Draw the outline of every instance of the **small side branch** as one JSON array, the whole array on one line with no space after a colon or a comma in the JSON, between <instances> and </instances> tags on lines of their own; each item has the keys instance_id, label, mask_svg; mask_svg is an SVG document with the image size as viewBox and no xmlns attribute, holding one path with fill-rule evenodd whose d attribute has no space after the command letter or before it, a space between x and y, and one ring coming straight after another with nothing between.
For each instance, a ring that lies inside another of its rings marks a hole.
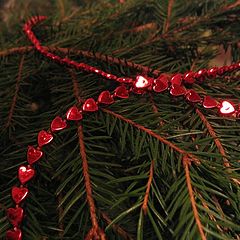
<instances>
[{"instance_id":1,"label":"small side branch","mask_svg":"<svg viewBox=\"0 0 240 240\"><path fill-rule=\"evenodd\" d=\"M164 29L164 33L168 32L170 24L170 20L173 6L174 4L174 0L169 0L168 4L167 15L166 23Z\"/></svg>"}]
</instances>

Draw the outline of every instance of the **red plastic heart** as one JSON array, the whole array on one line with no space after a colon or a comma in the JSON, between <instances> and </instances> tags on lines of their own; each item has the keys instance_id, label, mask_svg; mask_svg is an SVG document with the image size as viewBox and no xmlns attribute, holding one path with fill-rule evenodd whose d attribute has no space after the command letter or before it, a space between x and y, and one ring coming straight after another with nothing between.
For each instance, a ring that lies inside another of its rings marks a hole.
<instances>
[{"instance_id":1,"label":"red plastic heart","mask_svg":"<svg viewBox=\"0 0 240 240\"><path fill-rule=\"evenodd\" d=\"M116 88L115 91L115 96L119 97L120 98L124 98L125 99L129 97L129 92L126 88L125 86L120 86Z\"/></svg>"},{"instance_id":2,"label":"red plastic heart","mask_svg":"<svg viewBox=\"0 0 240 240\"><path fill-rule=\"evenodd\" d=\"M48 131L42 130L41 130L38 135L38 144L41 148L44 144L45 145L49 143L53 140L53 136L52 134L47 132Z\"/></svg>"},{"instance_id":3,"label":"red plastic heart","mask_svg":"<svg viewBox=\"0 0 240 240\"><path fill-rule=\"evenodd\" d=\"M22 231L19 229L16 229L12 230L8 230L6 234L6 239L9 240L22 240Z\"/></svg>"},{"instance_id":4,"label":"red plastic heart","mask_svg":"<svg viewBox=\"0 0 240 240\"><path fill-rule=\"evenodd\" d=\"M231 103L227 101L223 101L220 106L220 112L223 114L231 114L235 112L235 108L234 107Z\"/></svg>"},{"instance_id":5,"label":"red plastic heart","mask_svg":"<svg viewBox=\"0 0 240 240\"><path fill-rule=\"evenodd\" d=\"M105 91L101 92L101 93L98 98L98 102L104 104L111 104L115 101L114 100L109 91Z\"/></svg>"},{"instance_id":6,"label":"red plastic heart","mask_svg":"<svg viewBox=\"0 0 240 240\"><path fill-rule=\"evenodd\" d=\"M20 229L15 229L17 230L8 230L6 234L6 240L22 240L22 233Z\"/></svg>"},{"instance_id":7,"label":"red plastic heart","mask_svg":"<svg viewBox=\"0 0 240 240\"><path fill-rule=\"evenodd\" d=\"M66 128L67 126L67 125L66 121L61 118L62 117L57 116L51 123L51 131L54 132L62 130Z\"/></svg>"},{"instance_id":8,"label":"red plastic heart","mask_svg":"<svg viewBox=\"0 0 240 240\"><path fill-rule=\"evenodd\" d=\"M170 94L174 96L178 96L185 95L186 93L186 89L178 85L174 84L171 86L170 93Z\"/></svg>"},{"instance_id":9,"label":"red plastic heart","mask_svg":"<svg viewBox=\"0 0 240 240\"><path fill-rule=\"evenodd\" d=\"M170 80L171 84L178 85L179 87L182 83L183 78L182 74L179 73L173 76L172 77Z\"/></svg>"},{"instance_id":10,"label":"red plastic heart","mask_svg":"<svg viewBox=\"0 0 240 240\"><path fill-rule=\"evenodd\" d=\"M81 120L83 117L81 111L79 110L78 109L76 106L71 107L68 111L67 110L66 116L68 120L72 120L74 121Z\"/></svg>"},{"instance_id":11,"label":"red plastic heart","mask_svg":"<svg viewBox=\"0 0 240 240\"><path fill-rule=\"evenodd\" d=\"M91 98L87 99L84 103L82 109L83 107L83 111L92 112L96 111L98 110L98 106L93 98Z\"/></svg>"},{"instance_id":12,"label":"red plastic heart","mask_svg":"<svg viewBox=\"0 0 240 240\"><path fill-rule=\"evenodd\" d=\"M198 93L193 90L189 90L186 95L186 99L191 102L194 103L201 102L201 98Z\"/></svg>"},{"instance_id":13,"label":"red plastic heart","mask_svg":"<svg viewBox=\"0 0 240 240\"><path fill-rule=\"evenodd\" d=\"M13 187L12 190L12 197L15 203L18 204L23 200L25 199L28 193L28 189L23 187L17 188L19 187Z\"/></svg>"},{"instance_id":14,"label":"red plastic heart","mask_svg":"<svg viewBox=\"0 0 240 240\"><path fill-rule=\"evenodd\" d=\"M209 108L213 108L217 107L218 103L216 100L209 96L205 96L203 102L203 107L209 109Z\"/></svg>"},{"instance_id":15,"label":"red plastic heart","mask_svg":"<svg viewBox=\"0 0 240 240\"><path fill-rule=\"evenodd\" d=\"M35 170L30 167L20 166L18 170L18 177L21 183L24 184L30 180L35 174Z\"/></svg>"},{"instance_id":16,"label":"red plastic heart","mask_svg":"<svg viewBox=\"0 0 240 240\"><path fill-rule=\"evenodd\" d=\"M22 208L20 207L16 207L18 208L8 208L7 211L7 215L8 219L12 224L15 228L16 227L22 222L23 217L23 213L24 213Z\"/></svg>"},{"instance_id":17,"label":"red plastic heart","mask_svg":"<svg viewBox=\"0 0 240 240\"><path fill-rule=\"evenodd\" d=\"M31 164L32 164L37 161L42 157L43 153L41 150L36 149L32 146L28 146L27 157L28 163Z\"/></svg>"},{"instance_id":18,"label":"red plastic heart","mask_svg":"<svg viewBox=\"0 0 240 240\"><path fill-rule=\"evenodd\" d=\"M154 81L155 82L155 86L154 84L153 89L154 91L160 93L158 92L162 92L166 90L167 90L168 86L168 78L165 76L161 76Z\"/></svg>"},{"instance_id":19,"label":"red plastic heart","mask_svg":"<svg viewBox=\"0 0 240 240\"><path fill-rule=\"evenodd\" d=\"M140 88L141 89L146 88L150 86L152 82L150 78L146 78L140 75L135 77L137 78L136 79L134 83L134 87L138 89Z\"/></svg>"}]
</instances>

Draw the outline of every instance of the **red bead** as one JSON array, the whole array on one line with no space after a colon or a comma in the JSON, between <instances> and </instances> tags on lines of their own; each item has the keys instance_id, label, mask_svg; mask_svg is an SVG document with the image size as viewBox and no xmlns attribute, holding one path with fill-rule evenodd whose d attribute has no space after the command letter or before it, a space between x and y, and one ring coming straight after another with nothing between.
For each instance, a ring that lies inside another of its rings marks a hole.
<instances>
[{"instance_id":1,"label":"red bead","mask_svg":"<svg viewBox=\"0 0 240 240\"><path fill-rule=\"evenodd\" d=\"M227 69L227 68L228 67L224 66L219 68L218 67L217 74L221 76L225 74Z\"/></svg>"},{"instance_id":2,"label":"red bead","mask_svg":"<svg viewBox=\"0 0 240 240\"><path fill-rule=\"evenodd\" d=\"M131 87L131 91L136 94L144 94L146 91L143 89L133 87L132 89Z\"/></svg>"},{"instance_id":3,"label":"red bead","mask_svg":"<svg viewBox=\"0 0 240 240\"><path fill-rule=\"evenodd\" d=\"M193 90L189 90L186 95L186 99L191 102L194 103L201 102L201 98L198 93Z\"/></svg>"},{"instance_id":4,"label":"red bead","mask_svg":"<svg viewBox=\"0 0 240 240\"><path fill-rule=\"evenodd\" d=\"M207 109L212 108L214 108L218 106L218 102L216 100L209 96L205 96L203 102L203 107Z\"/></svg>"},{"instance_id":5,"label":"red bead","mask_svg":"<svg viewBox=\"0 0 240 240\"><path fill-rule=\"evenodd\" d=\"M144 89L148 88L152 83L154 81L150 78L144 77L140 75L135 77L137 78L136 79L134 83L134 88L140 89Z\"/></svg>"},{"instance_id":6,"label":"red bead","mask_svg":"<svg viewBox=\"0 0 240 240\"><path fill-rule=\"evenodd\" d=\"M12 190L12 197L15 203L18 204L23 200L25 199L28 193L28 189L23 187L17 188L19 187L13 187Z\"/></svg>"},{"instance_id":7,"label":"red bead","mask_svg":"<svg viewBox=\"0 0 240 240\"><path fill-rule=\"evenodd\" d=\"M124 99L129 97L129 91L127 90L125 86L120 86L116 88L115 91L114 95L120 98L124 98Z\"/></svg>"},{"instance_id":8,"label":"red bead","mask_svg":"<svg viewBox=\"0 0 240 240\"><path fill-rule=\"evenodd\" d=\"M76 106L71 107L67 112L66 115L67 120L77 121L82 119L83 117L81 111L79 110L78 109Z\"/></svg>"},{"instance_id":9,"label":"red bead","mask_svg":"<svg viewBox=\"0 0 240 240\"><path fill-rule=\"evenodd\" d=\"M195 78L194 77L195 73L191 71L186 73L185 73L183 77L184 82L189 84L193 84L195 82Z\"/></svg>"},{"instance_id":10,"label":"red bead","mask_svg":"<svg viewBox=\"0 0 240 240\"><path fill-rule=\"evenodd\" d=\"M186 93L186 89L178 85L174 84L171 86L170 93L170 94L174 96L178 96L185 95Z\"/></svg>"},{"instance_id":11,"label":"red bead","mask_svg":"<svg viewBox=\"0 0 240 240\"><path fill-rule=\"evenodd\" d=\"M6 240L22 240L22 233L20 229L15 229L13 230L8 230L6 234Z\"/></svg>"},{"instance_id":12,"label":"red bead","mask_svg":"<svg viewBox=\"0 0 240 240\"><path fill-rule=\"evenodd\" d=\"M233 65L229 65L231 66L228 66L228 72L231 72L235 70Z\"/></svg>"},{"instance_id":13,"label":"red bead","mask_svg":"<svg viewBox=\"0 0 240 240\"><path fill-rule=\"evenodd\" d=\"M162 92L168 89L168 77L164 75L161 75L161 76L157 78L154 82L153 90L156 92Z\"/></svg>"},{"instance_id":14,"label":"red bead","mask_svg":"<svg viewBox=\"0 0 240 240\"><path fill-rule=\"evenodd\" d=\"M53 136L52 134L47 132L48 131L42 130L41 130L38 135L38 145L41 147L49 143L53 140Z\"/></svg>"},{"instance_id":15,"label":"red bead","mask_svg":"<svg viewBox=\"0 0 240 240\"><path fill-rule=\"evenodd\" d=\"M220 113L224 114L225 115L231 114L235 112L235 108L234 108L233 104L232 104L228 101L223 101L222 103L221 101L220 109Z\"/></svg>"},{"instance_id":16,"label":"red bead","mask_svg":"<svg viewBox=\"0 0 240 240\"><path fill-rule=\"evenodd\" d=\"M83 107L83 111L92 112L94 112L98 110L98 107L94 99L92 98L87 99L84 103L82 109Z\"/></svg>"},{"instance_id":17,"label":"red bead","mask_svg":"<svg viewBox=\"0 0 240 240\"><path fill-rule=\"evenodd\" d=\"M122 78L118 78L115 80L121 83L124 83L129 84L133 82L133 80L134 79L130 78L120 77Z\"/></svg>"},{"instance_id":18,"label":"red bead","mask_svg":"<svg viewBox=\"0 0 240 240\"><path fill-rule=\"evenodd\" d=\"M218 71L217 67L214 67L210 69L207 71L207 76L210 78L216 78L217 72Z\"/></svg>"},{"instance_id":19,"label":"red bead","mask_svg":"<svg viewBox=\"0 0 240 240\"><path fill-rule=\"evenodd\" d=\"M180 86L182 83L183 78L182 74L179 73L173 76L172 77L170 80L171 84L174 85L172 84Z\"/></svg>"},{"instance_id":20,"label":"red bead","mask_svg":"<svg viewBox=\"0 0 240 240\"><path fill-rule=\"evenodd\" d=\"M194 76L197 80L202 81L204 80L207 74L207 70L206 69L202 69L200 70L194 74Z\"/></svg>"},{"instance_id":21,"label":"red bead","mask_svg":"<svg viewBox=\"0 0 240 240\"><path fill-rule=\"evenodd\" d=\"M105 91L101 92L101 93L98 98L98 102L104 104L111 104L115 101L114 100L109 91Z\"/></svg>"},{"instance_id":22,"label":"red bead","mask_svg":"<svg viewBox=\"0 0 240 240\"><path fill-rule=\"evenodd\" d=\"M37 161L42 157L43 153L41 150L37 149L36 149L32 146L28 146L27 156L27 160L29 164L32 164Z\"/></svg>"},{"instance_id":23,"label":"red bead","mask_svg":"<svg viewBox=\"0 0 240 240\"><path fill-rule=\"evenodd\" d=\"M35 174L35 170L30 167L31 166L26 167L24 166L20 166L18 170L18 177L21 183L24 184L30 180Z\"/></svg>"},{"instance_id":24,"label":"red bead","mask_svg":"<svg viewBox=\"0 0 240 240\"><path fill-rule=\"evenodd\" d=\"M67 125L66 121L61 118L62 117L57 116L51 123L51 131L54 132L62 130L66 128L67 126Z\"/></svg>"},{"instance_id":25,"label":"red bead","mask_svg":"<svg viewBox=\"0 0 240 240\"><path fill-rule=\"evenodd\" d=\"M22 221L23 217L23 213L24 213L22 208L20 207L16 207L18 208L8 208L7 211L7 216L10 223L15 227L17 227Z\"/></svg>"}]
</instances>

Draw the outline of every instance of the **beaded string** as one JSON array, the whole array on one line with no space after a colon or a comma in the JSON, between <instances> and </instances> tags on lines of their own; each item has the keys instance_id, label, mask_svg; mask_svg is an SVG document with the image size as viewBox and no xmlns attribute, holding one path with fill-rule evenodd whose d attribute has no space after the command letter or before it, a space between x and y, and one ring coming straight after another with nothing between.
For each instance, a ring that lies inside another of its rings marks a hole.
<instances>
[{"instance_id":1,"label":"beaded string","mask_svg":"<svg viewBox=\"0 0 240 240\"><path fill-rule=\"evenodd\" d=\"M190 71L183 74L177 73L170 76L166 74L161 74L156 78L152 78L144 75L138 75L134 78L128 77L118 77L112 74L105 72L100 69L91 66L84 63L79 63L68 58L63 58L50 52L45 48L42 47L39 41L34 34L32 30L33 26L47 18L46 16L35 16L25 23L23 29L29 39L37 50L44 56L58 63L81 70L99 75L107 79L115 81L121 84L112 92L106 90L101 92L96 100L92 98L86 99L80 107L75 105L69 108L64 117L57 116L53 119L50 125L50 130L42 130L38 133L37 146L28 146L27 155L28 166L23 165L18 168L18 178L20 182L20 187L16 186L12 187L11 195L15 204L15 208L7 208L7 216L14 229L7 230L6 237L7 240L22 240L22 234L21 225L24 215L24 211L21 205L28 195L29 191L25 184L31 180L35 175L34 164L42 158L43 154L43 147L51 142L54 138L54 134L66 128L69 121L78 121L82 120L85 114L98 111L100 105L109 105L115 102L116 98L124 99L129 97L129 93L142 94L153 91L156 94L168 91L173 97L183 96L188 103L195 104L200 104L206 109L212 109L216 108L222 116L240 117L240 109L230 102L225 100L218 101L210 96L206 95L202 98L197 92L191 89L186 88L196 82L201 82L207 78L215 78L240 69L240 62L232 64L228 66L216 67L209 69L202 69L196 72Z\"/></svg>"}]
</instances>

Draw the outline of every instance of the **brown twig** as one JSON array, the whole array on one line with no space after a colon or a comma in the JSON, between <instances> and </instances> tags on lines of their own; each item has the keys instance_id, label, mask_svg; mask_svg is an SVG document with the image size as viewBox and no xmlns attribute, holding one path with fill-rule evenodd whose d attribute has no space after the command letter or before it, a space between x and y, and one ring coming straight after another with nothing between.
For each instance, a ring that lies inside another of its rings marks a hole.
<instances>
[{"instance_id":1,"label":"brown twig","mask_svg":"<svg viewBox=\"0 0 240 240\"><path fill-rule=\"evenodd\" d=\"M116 224L112 224L112 229L117 233L123 238L126 240L133 240L132 235L131 237L129 233L128 233L122 228L118 225ZM100 214L101 212L102 218L107 222L105 223L110 224L112 221L108 216L107 214L101 211Z\"/></svg>"},{"instance_id":2,"label":"brown twig","mask_svg":"<svg viewBox=\"0 0 240 240\"><path fill-rule=\"evenodd\" d=\"M146 192L145 193L144 200L142 205L142 209L145 215L147 214L148 204L148 200L150 192L152 180L153 180L154 166L154 162L152 159L150 167L149 176L147 184Z\"/></svg>"},{"instance_id":3,"label":"brown twig","mask_svg":"<svg viewBox=\"0 0 240 240\"><path fill-rule=\"evenodd\" d=\"M83 102L82 101L82 100L80 96L80 90L79 90L77 78L76 73L73 69L68 68L69 73L72 79L73 86L73 90L77 103Z\"/></svg>"},{"instance_id":4,"label":"brown twig","mask_svg":"<svg viewBox=\"0 0 240 240\"><path fill-rule=\"evenodd\" d=\"M190 200L192 207L195 220L198 227L199 232L202 240L207 240L207 239L204 233L202 224L199 217L198 211L196 205L196 203L192 186L191 181L189 167L191 163L191 158L190 160L187 156L183 156L183 164L185 172L186 181L188 189Z\"/></svg>"},{"instance_id":5,"label":"brown twig","mask_svg":"<svg viewBox=\"0 0 240 240\"><path fill-rule=\"evenodd\" d=\"M152 136L157 139L161 142L167 145L171 148L183 155L187 156L196 164L200 164L201 161L197 157L192 154L187 152L168 140L161 136L149 129L137 123L121 115L111 111L107 109L101 108L101 110L121 120L126 122L135 127L145 132L149 135Z\"/></svg>"},{"instance_id":6,"label":"brown twig","mask_svg":"<svg viewBox=\"0 0 240 240\"><path fill-rule=\"evenodd\" d=\"M62 194L60 191L60 195L59 193L57 200L58 200L58 203L60 206L58 209L59 219L59 228L61 231L59 233L59 238L62 239L63 239L64 227L63 221L62 221L61 217L63 213L63 209L62 205L60 205L60 204L62 200Z\"/></svg>"},{"instance_id":7,"label":"brown twig","mask_svg":"<svg viewBox=\"0 0 240 240\"><path fill-rule=\"evenodd\" d=\"M174 4L174 0L169 0L168 3L167 16L166 23L164 29L164 33L168 32L170 24L170 20L173 6Z\"/></svg>"},{"instance_id":8,"label":"brown twig","mask_svg":"<svg viewBox=\"0 0 240 240\"><path fill-rule=\"evenodd\" d=\"M23 54L20 60L18 74L15 87L15 92L13 97L11 106L9 112L7 120L5 127L8 128L10 126L14 110L15 106L16 106L17 98L20 86L20 81L22 77L22 72L24 60L24 56Z\"/></svg>"}]
</instances>

